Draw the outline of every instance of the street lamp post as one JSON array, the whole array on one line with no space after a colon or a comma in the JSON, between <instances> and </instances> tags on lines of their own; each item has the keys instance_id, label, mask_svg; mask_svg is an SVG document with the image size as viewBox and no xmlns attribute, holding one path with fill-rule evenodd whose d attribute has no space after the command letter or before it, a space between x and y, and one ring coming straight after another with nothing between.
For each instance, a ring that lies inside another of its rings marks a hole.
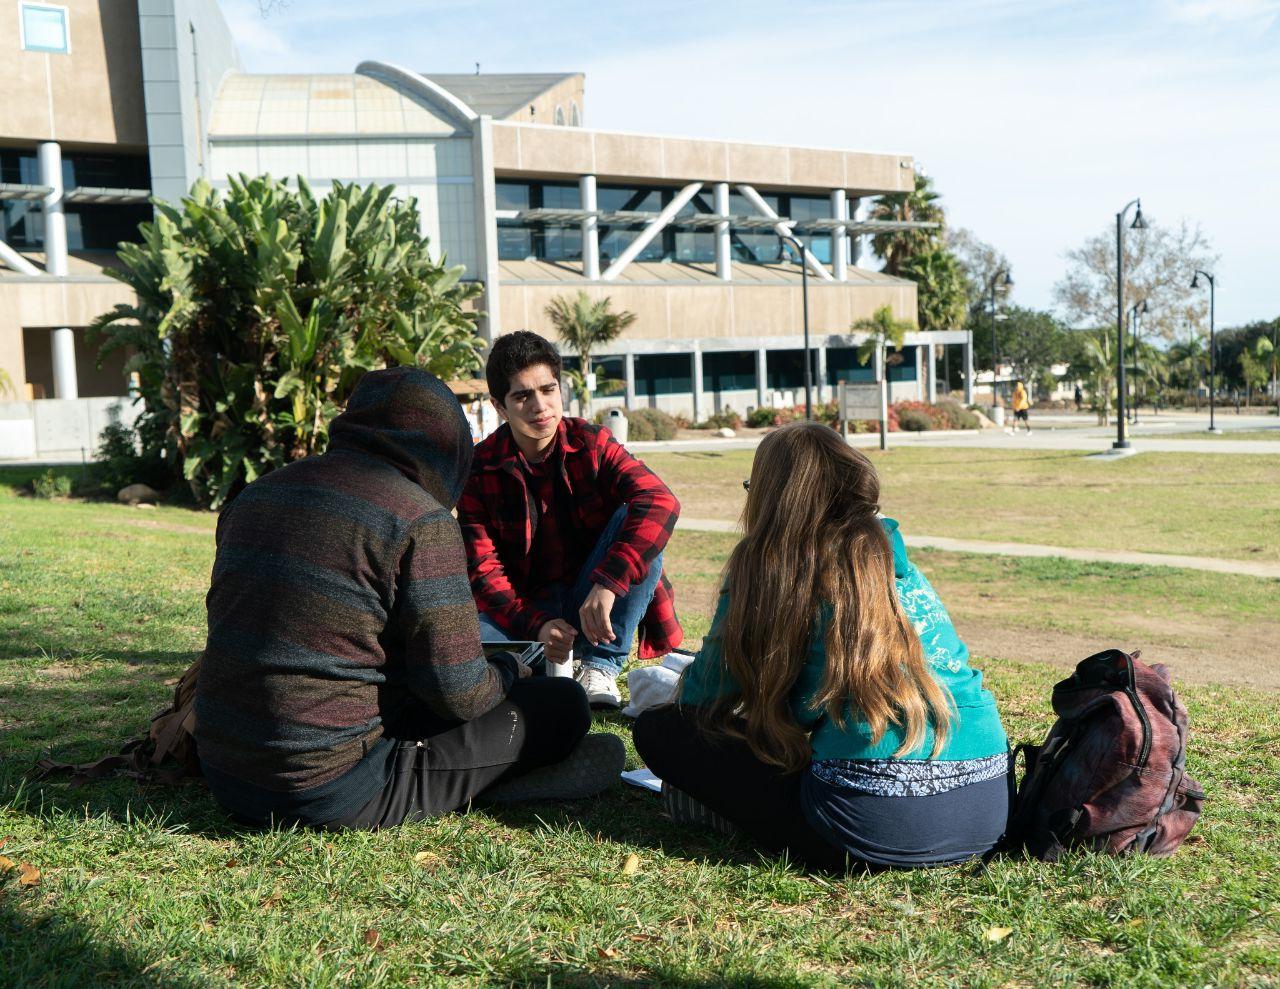
<instances>
[{"instance_id":1,"label":"street lamp post","mask_svg":"<svg viewBox=\"0 0 1280 989\"><path fill-rule=\"evenodd\" d=\"M1140 317L1149 312L1149 305L1147 300L1142 300L1133 304L1129 311L1129 319L1132 330L1134 370L1135 371L1134 386L1134 398L1132 414L1132 422L1135 426L1138 422L1140 400L1138 371L1139 337L1139 329Z\"/></svg>"},{"instance_id":2,"label":"street lamp post","mask_svg":"<svg viewBox=\"0 0 1280 989\"><path fill-rule=\"evenodd\" d=\"M812 419L812 372L810 346L809 313L807 297L807 268L804 245L795 236L778 232L777 236L784 242L794 246L797 252L802 276L802 300L803 314L805 415L806 420Z\"/></svg>"},{"instance_id":3,"label":"street lamp post","mask_svg":"<svg viewBox=\"0 0 1280 989\"><path fill-rule=\"evenodd\" d=\"M996 306L997 286L1011 288L1013 284L1010 272L1005 267L996 271L991 280L990 287L990 316L992 351L992 405L995 406L997 399L998 360L997 355L996 318Z\"/></svg>"},{"instance_id":4,"label":"street lamp post","mask_svg":"<svg viewBox=\"0 0 1280 989\"><path fill-rule=\"evenodd\" d=\"M1146 229L1139 198L1127 203L1116 216L1117 284L1117 387L1117 438L1113 446L1113 450L1124 450L1130 447L1126 432L1126 382L1124 352L1125 333L1124 322L1124 257L1123 253L1124 219L1130 208L1136 207L1136 213L1130 229Z\"/></svg>"},{"instance_id":5,"label":"street lamp post","mask_svg":"<svg viewBox=\"0 0 1280 989\"><path fill-rule=\"evenodd\" d=\"M1209 356L1209 379L1210 425L1208 430L1211 434L1221 432L1215 426L1215 375L1216 371L1215 360L1215 293L1216 287L1214 275L1198 269L1194 273L1191 288L1195 289L1199 287L1199 278L1202 276L1208 280L1210 291L1210 333Z\"/></svg>"}]
</instances>

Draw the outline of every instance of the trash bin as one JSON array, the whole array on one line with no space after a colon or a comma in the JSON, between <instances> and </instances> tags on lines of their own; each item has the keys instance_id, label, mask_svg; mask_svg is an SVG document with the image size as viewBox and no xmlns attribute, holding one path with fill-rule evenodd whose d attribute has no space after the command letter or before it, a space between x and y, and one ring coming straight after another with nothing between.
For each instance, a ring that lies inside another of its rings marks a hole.
<instances>
[{"instance_id":1,"label":"trash bin","mask_svg":"<svg viewBox=\"0 0 1280 989\"><path fill-rule=\"evenodd\" d=\"M990 418L996 427L1003 427L1005 423L1005 408L1002 406L993 406L991 409L991 414Z\"/></svg>"},{"instance_id":2,"label":"trash bin","mask_svg":"<svg viewBox=\"0 0 1280 989\"><path fill-rule=\"evenodd\" d=\"M623 409L619 408L614 408L609 410L605 423L619 443L626 444L628 437L628 421Z\"/></svg>"}]
</instances>

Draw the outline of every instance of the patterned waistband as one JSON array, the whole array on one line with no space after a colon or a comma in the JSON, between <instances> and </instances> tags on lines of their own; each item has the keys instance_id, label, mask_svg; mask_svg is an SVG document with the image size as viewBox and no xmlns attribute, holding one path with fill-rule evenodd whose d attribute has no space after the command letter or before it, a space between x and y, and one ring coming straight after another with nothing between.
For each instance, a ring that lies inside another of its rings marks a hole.
<instances>
[{"instance_id":1,"label":"patterned waistband","mask_svg":"<svg viewBox=\"0 0 1280 989\"><path fill-rule=\"evenodd\" d=\"M1009 753L998 754L977 759L944 761L896 759L852 760L819 760L811 764L811 773L825 783L877 796L926 796L949 791L974 783L984 782L1005 775L1009 768Z\"/></svg>"}]
</instances>

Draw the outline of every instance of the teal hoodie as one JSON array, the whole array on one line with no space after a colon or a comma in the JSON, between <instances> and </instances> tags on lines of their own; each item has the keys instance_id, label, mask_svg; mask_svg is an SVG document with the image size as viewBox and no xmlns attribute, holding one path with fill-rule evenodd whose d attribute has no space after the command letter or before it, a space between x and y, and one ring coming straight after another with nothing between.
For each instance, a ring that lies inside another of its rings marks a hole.
<instances>
[{"instance_id":1,"label":"teal hoodie","mask_svg":"<svg viewBox=\"0 0 1280 989\"><path fill-rule=\"evenodd\" d=\"M959 638L942 601L922 573L909 560L896 520L881 519L893 549L896 589L899 601L920 638L928 667L935 679L950 692L953 705L952 727L938 760L968 760L1006 752L1007 741L992 694L982 687L982 673L970 668L968 649ZM841 730L813 703L826 669L825 632L830 616L830 606L824 606L816 620L807 660L790 694L791 713L799 725L811 732L812 759L892 759L904 740L904 730L892 723L876 745L866 722L851 705ZM680 703L703 706L721 695L738 692L738 686L722 662L721 628L728 608L729 594L722 590L711 630L684 677ZM934 734L931 726L921 746L901 758L928 759L933 748Z\"/></svg>"}]
</instances>

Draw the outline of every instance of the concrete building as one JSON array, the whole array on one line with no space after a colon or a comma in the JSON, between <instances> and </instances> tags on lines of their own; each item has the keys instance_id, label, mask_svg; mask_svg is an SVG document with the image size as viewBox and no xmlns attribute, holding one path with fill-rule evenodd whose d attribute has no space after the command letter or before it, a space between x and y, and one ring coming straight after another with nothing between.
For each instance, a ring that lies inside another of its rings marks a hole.
<instances>
[{"instance_id":1,"label":"concrete building","mask_svg":"<svg viewBox=\"0 0 1280 989\"><path fill-rule=\"evenodd\" d=\"M490 336L525 327L555 338L544 308L554 297L584 291L638 317L602 358L607 375L625 383L614 404L654 405L701 419L714 410L798 402L804 375L802 263L807 267L809 320L816 398L828 398L835 381L871 377L854 359L850 324L887 303L898 317L915 319L915 284L881 274L866 246L876 225L864 219L869 197L911 188L914 167L909 156L590 130L587 126L582 74L435 75L375 61L361 62L350 74L268 75L244 73L215 0L70 0L60 5L13 0L18 17L0 19L0 49L16 66L7 100L0 104L0 361L18 401L0 408L0 418L36 420L52 413L50 403L121 395L127 389L119 357L98 370L82 329L98 313L130 298L127 289L106 275L116 240L136 238L136 224L149 215L148 195L176 201L199 176L219 186L236 173L303 176L320 187L333 180L388 184L418 201L425 236L483 288L484 332ZM903 363L890 370L894 395L930 398L942 346L970 365L965 333L911 334ZM797 237L805 247L803 261L781 236Z\"/></svg>"}]
</instances>

